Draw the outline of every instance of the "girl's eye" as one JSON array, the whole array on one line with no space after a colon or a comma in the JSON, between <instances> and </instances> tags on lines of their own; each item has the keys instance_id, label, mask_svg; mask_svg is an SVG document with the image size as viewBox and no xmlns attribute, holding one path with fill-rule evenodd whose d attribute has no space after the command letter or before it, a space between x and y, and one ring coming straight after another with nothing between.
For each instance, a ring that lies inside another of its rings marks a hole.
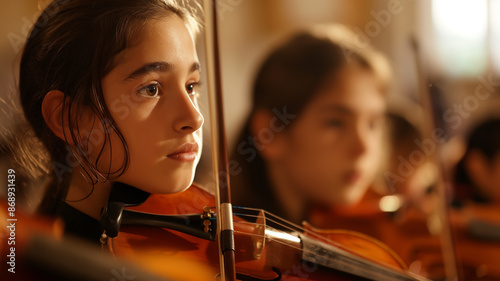
<instances>
[{"instance_id":1,"label":"girl's eye","mask_svg":"<svg viewBox=\"0 0 500 281\"><path fill-rule=\"evenodd\" d=\"M149 98L156 98L159 94L159 83L152 83L154 84L150 84L142 88L137 91L139 95Z\"/></svg>"},{"instance_id":2,"label":"girl's eye","mask_svg":"<svg viewBox=\"0 0 500 281\"><path fill-rule=\"evenodd\" d=\"M327 122L327 126L332 127L342 127L343 123L341 120L336 119L332 119Z\"/></svg>"},{"instance_id":3,"label":"girl's eye","mask_svg":"<svg viewBox=\"0 0 500 281\"><path fill-rule=\"evenodd\" d=\"M196 83L191 83L186 86L186 89L188 94L193 96L196 95L196 91L195 90L198 84L198 82L194 82Z\"/></svg>"}]
</instances>

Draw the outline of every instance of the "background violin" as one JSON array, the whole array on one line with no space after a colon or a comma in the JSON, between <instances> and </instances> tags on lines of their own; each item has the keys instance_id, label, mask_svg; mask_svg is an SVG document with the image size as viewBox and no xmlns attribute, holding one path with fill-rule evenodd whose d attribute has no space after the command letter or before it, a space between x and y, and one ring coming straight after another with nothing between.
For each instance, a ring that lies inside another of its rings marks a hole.
<instances>
[{"instance_id":1,"label":"background violin","mask_svg":"<svg viewBox=\"0 0 500 281\"><path fill-rule=\"evenodd\" d=\"M372 196L358 206L345 210L333 210L319 209L312 212L309 218L312 224L320 227L353 229L370 235L388 244L408 264L410 271L427 277L433 280L445 280L445 274L442 250L442 246L437 232L433 231L433 217L421 211L415 206L403 206L395 212L384 212L379 207L382 196ZM491 207L470 206L462 209L450 209L449 213L451 229L460 280L500 280L499 270L500 246L498 238L499 230L498 211ZM330 217L337 218L332 221Z\"/></svg>"}]
</instances>

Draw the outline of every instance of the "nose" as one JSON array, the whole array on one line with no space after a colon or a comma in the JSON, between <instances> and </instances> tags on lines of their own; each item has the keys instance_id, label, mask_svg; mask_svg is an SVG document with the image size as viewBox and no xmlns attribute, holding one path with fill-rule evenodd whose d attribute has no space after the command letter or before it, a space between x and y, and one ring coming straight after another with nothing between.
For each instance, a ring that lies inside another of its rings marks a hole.
<instances>
[{"instance_id":1,"label":"nose","mask_svg":"<svg viewBox=\"0 0 500 281\"><path fill-rule=\"evenodd\" d=\"M188 94L184 89L180 93L178 101L179 101L173 109L173 110L178 111L174 120L174 128L177 132L184 133L191 133L196 131L201 128L204 122L203 115L200 113L196 99Z\"/></svg>"},{"instance_id":2,"label":"nose","mask_svg":"<svg viewBox=\"0 0 500 281\"><path fill-rule=\"evenodd\" d=\"M351 145L351 152L354 157L358 157L363 154L368 150L368 135L365 131L366 129L362 127L364 126L359 125L354 128L353 129L353 135Z\"/></svg>"}]
</instances>

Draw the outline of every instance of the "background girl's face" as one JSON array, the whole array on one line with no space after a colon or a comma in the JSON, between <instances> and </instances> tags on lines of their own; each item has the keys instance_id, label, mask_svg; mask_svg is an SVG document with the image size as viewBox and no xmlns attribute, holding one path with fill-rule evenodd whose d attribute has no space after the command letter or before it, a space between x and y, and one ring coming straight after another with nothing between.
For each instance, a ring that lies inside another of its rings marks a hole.
<instances>
[{"instance_id":1,"label":"background girl's face","mask_svg":"<svg viewBox=\"0 0 500 281\"><path fill-rule=\"evenodd\" d=\"M152 193L170 193L182 191L191 185L201 152L201 127L204 119L198 110L196 97L197 85L200 78L198 59L193 39L182 19L174 14L161 20L149 21L136 44L118 54L114 59L116 67L101 81L106 105L124 137L130 151L130 162L128 170L117 180ZM125 156L123 147L116 134L111 134L112 160L109 156L110 147L106 147L105 153L98 162L98 167L101 172L116 171L122 164ZM99 149L93 149L90 156L96 159Z\"/></svg>"},{"instance_id":2,"label":"background girl's face","mask_svg":"<svg viewBox=\"0 0 500 281\"><path fill-rule=\"evenodd\" d=\"M468 157L466 157L466 168L472 182L473 187L478 189L481 195L485 196L494 202L500 202L500 152L496 152L491 158L485 156L483 152L478 149L474 149L468 152Z\"/></svg>"},{"instance_id":3,"label":"background girl's face","mask_svg":"<svg viewBox=\"0 0 500 281\"><path fill-rule=\"evenodd\" d=\"M383 123L385 111L385 101L383 95L379 92L375 76L370 72L355 66L348 66L335 75L330 84L322 89L310 102L304 109L285 134L285 140L286 152L282 163L287 169L295 188L310 200L327 204L351 204L360 200L366 190L373 180L380 165L383 131Z\"/></svg>"}]
</instances>

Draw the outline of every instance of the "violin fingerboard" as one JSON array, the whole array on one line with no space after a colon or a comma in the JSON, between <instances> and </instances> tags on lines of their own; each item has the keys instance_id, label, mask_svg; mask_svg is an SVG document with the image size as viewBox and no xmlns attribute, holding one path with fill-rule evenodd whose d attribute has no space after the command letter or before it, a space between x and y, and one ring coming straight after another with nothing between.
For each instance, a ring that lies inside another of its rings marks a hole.
<instances>
[{"instance_id":1,"label":"violin fingerboard","mask_svg":"<svg viewBox=\"0 0 500 281\"><path fill-rule=\"evenodd\" d=\"M302 255L302 260L306 262L310 262L327 268L336 270L372 280L379 281L405 281L426 280L428 279L413 276L404 271L400 271L387 267L381 265L328 244L309 238L305 236L301 236L303 248Z\"/></svg>"}]
</instances>

